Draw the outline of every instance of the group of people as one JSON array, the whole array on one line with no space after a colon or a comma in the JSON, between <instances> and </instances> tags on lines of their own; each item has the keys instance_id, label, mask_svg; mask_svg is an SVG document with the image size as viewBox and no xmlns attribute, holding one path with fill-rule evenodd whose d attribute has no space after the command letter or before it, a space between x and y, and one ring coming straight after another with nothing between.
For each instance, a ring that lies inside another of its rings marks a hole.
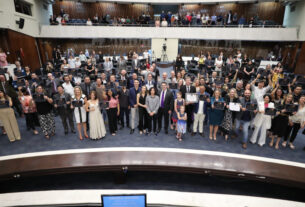
<instances>
[{"instance_id":1,"label":"group of people","mask_svg":"<svg viewBox=\"0 0 305 207\"><path fill-rule=\"evenodd\" d=\"M160 14L160 18L157 18L155 22L155 26L160 26L160 22L162 27L173 26L237 26L242 27L247 25L247 26L251 27L255 25L265 24L265 21L261 21L257 15L247 20L244 16L238 16L237 12L233 13L231 10L226 14L219 13L218 15L214 14L210 16L209 13L194 12L186 12L184 15L180 13L176 14L172 14L170 11L166 13L164 11Z\"/></svg>"},{"instance_id":2,"label":"group of people","mask_svg":"<svg viewBox=\"0 0 305 207\"><path fill-rule=\"evenodd\" d=\"M194 137L198 132L200 136L205 137L204 124L209 126L208 138L215 141L221 133L225 140L232 139L242 132L242 147L246 150L249 137L249 132L254 128L250 138L250 142L262 146L267 142L267 137L270 137L269 145L277 149L288 146L294 150L294 141L300 128L304 128L305 122L305 110L304 77L292 77L290 81L286 81L290 76L285 76L281 62L273 66L269 65L263 70L259 69L247 56L239 51L233 55L233 62L220 53L212 65L207 62L212 59L210 54L200 54L198 64L198 72L194 74L186 70L183 63L179 62L181 57L177 58L174 69L169 74L165 73L160 74L156 64L148 59L149 65L141 70L136 63L132 65L132 69L129 75L125 68L119 70L112 65L106 64L109 60L92 61L93 55L83 58L79 70L64 67L67 62L66 58L55 54L53 61L48 63L43 72L32 72L28 66L23 67L17 60L14 75L2 69L0 76L0 117L3 127L3 133L7 133L10 141L20 140L21 138L13 107L20 116L25 116L27 128L35 134L39 134L37 127L41 128L43 135L48 139L56 133L54 117L58 115L61 119L65 134L76 133L74 123L76 123L79 139L88 138L96 140L105 137L108 132L114 137L124 127L130 128L130 134L135 134L137 128L139 135L158 136L163 129L166 135L174 130L176 139L182 142L184 134L189 133ZM132 61L139 62L137 53L132 53ZM105 128L106 120L109 130Z\"/></svg>"},{"instance_id":3,"label":"group of people","mask_svg":"<svg viewBox=\"0 0 305 207\"><path fill-rule=\"evenodd\" d=\"M114 26L121 25L139 25L137 24L145 25L149 24L151 20L151 16L148 11L147 13L143 12L140 16L136 17L123 16L119 17L112 17L108 14L107 14L100 16L97 14L92 17L93 18L89 17L86 19L72 19L68 16L71 16L65 12L64 9L61 9L60 14L56 15L51 15L49 19L50 26L51 25L78 25L76 24L83 25L91 26L94 25L116 25Z\"/></svg>"},{"instance_id":4,"label":"group of people","mask_svg":"<svg viewBox=\"0 0 305 207\"><path fill-rule=\"evenodd\" d=\"M231 10L226 13L218 13L217 16L214 12L211 16L209 13L195 12L187 12L183 15L181 12L173 15L171 11L166 12L162 11L160 15L156 15L154 23L156 27L163 26L161 27L174 26L237 26L242 27L247 26L251 27L256 25L265 26L266 22L265 20L261 20L257 14L249 19L247 19L242 15L238 15L235 11L234 14ZM144 13L144 12L138 17L111 17L108 13L100 18L97 13L94 17L77 21L74 19L69 19L69 15L65 13L65 12L62 8L59 15L52 15L49 20L51 25L79 24L83 25L84 24L88 26L97 25L101 24L102 25L146 25L151 24L152 17L148 12Z\"/></svg>"}]
</instances>

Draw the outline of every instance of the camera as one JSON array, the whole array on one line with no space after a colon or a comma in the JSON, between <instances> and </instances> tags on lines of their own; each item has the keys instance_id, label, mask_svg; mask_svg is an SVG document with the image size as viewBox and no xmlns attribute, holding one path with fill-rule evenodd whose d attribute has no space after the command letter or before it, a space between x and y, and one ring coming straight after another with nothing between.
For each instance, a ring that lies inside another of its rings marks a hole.
<instances>
[{"instance_id":1,"label":"camera","mask_svg":"<svg viewBox=\"0 0 305 207\"><path fill-rule=\"evenodd\" d=\"M167 47L165 43L164 43L162 47L164 52L166 51Z\"/></svg>"}]
</instances>

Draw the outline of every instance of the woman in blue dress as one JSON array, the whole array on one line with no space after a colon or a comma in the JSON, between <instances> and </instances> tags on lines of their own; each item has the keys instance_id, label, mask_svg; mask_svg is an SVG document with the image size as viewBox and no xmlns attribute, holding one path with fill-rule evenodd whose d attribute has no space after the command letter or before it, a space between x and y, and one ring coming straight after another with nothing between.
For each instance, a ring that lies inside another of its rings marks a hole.
<instances>
[{"instance_id":1,"label":"woman in blue dress","mask_svg":"<svg viewBox=\"0 0 305 207\"><path fill-rule=\"evenodd\" d=\"M180 108L180 112L178 112L177 117L178 117L177 128L177 134L176 138L180 141L182 141L182 135L186 133L186 127L187 123L186 122L187 118L187 114L185 112L185 107L182 105Z\"/></svg>"},{"instance_id":2,"label":"woman in blue dress","mask_svg":"<svg viewBox=\"0 0 305 207\"><path fill-rule=\"evenodd\" d=\"M210 132L209 135L210 140L214 139L215 140L216 140L216 136L218 129L219 125L221 125L223 118L224 114L224 110L215 109L214 104L216 102L224 102L224 100L221 96L221 91L217 89L216 89L212 98L211 99L211 104L208 111L209 123ZM213 139L212 137L213 134ZM225 103L224 104L225 106Z\"/></svg>"},{"instance_id":3,"label":"woman in blue dress","mask_svg":"<svg viewBox=\"0 0 305 207\"><path fill-rule=\"evenodd\" d=\"M183 98L182 99L182 94L181 92L177 92L177 97L174 102L174 112L173 110L172 120L174 124L175 129L177 130L177 126L178 116L177 116L180 111L180 107L183 106L185 106L185 102Z\"/></svg>"}]
</instances>

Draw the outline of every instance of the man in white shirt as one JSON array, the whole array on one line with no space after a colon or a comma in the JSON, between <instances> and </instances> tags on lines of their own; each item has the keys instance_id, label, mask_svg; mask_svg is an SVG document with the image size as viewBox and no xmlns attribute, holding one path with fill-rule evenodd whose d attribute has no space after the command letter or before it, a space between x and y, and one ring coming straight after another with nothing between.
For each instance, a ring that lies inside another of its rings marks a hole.
<instances>
[{"instance_id":1,"label":"man in white shirt","mask_svg":"<svg viewBox=\"0 0 305 207\"><path fill-rule=\"evenodd\" d=\"M111 71L112 67L113 69L113 65L112 61L109 60L109 58L106 58L104 64L103 64L105 72L107 75L110 75Z\"/></svg>"},{"instance_id":2,"label":"man in white shirt","mask_svg":"<svg viewBox=\"0 0 305 207\"><path fill-rule=\"evenodd\" d=\"M143 59L148 59L149 58L149 54L147 50L146 49L143 53Z\"/></svg>"},{"instance_id":3,"label":"man in white shirt","mask_svg":"<svg viewBox=\"0 0 305 207\"><path fill-rule=\"evenodd\" d=\"M82 50L79 55L79 58L82 64L86 63L87 62L87 58L85 54L84 54Z\"/></svg>"},{"instance_id":4,"label":"man in white shirt","mask_svg":"<svg viewBox=\"0 0 305 207\"><path fill-rule=\"evenodd\" d=\"M64 83L62 85L64 89L64 91L70 95L71 97L74 96L74 88L71 83L69 78L68 75L65 75L64 78Z\"/></svg>"},{"instance_id":5,"label":"man in white shirt","mask_svg":"<svg viewBox=\"0 0 305 207\"><path fill-rule=\"evenodd\" d=\"M251 88L255 98L257 102L264 102L263 97L272 87L271 75L268 76L269 84L267 87L264 87L264 80L262 79L259 80L258 85L256 88L255 83L261 76L259 73L256 78L251 82Z\"/></svg>"},{"instance_id":6,"label":"man in white shirt","mask_svg":"<svg viewBox=\"0 0 305 207\"><path fill-rule=\"evenodd\" d=\"M197 102L194 106L194 118L193 127L193 131L191 135L193 136L197 133L198 123L199 125L199 132L202 137L204 136L203 129L203 125L207 110L207 102L209 102L209 94L205 92L205 86L201 85L200 88L200 90L198 94L198 104Z\"/></svg>"},{"instance_id":7,"label":"man in white shirt","mask_svg":"<svg viewBox=\"0 0 305 207\"><path fill-rule=\"evenodd\" d=\"M72 55L71 55L68 60L68 64L69 64L71 69L75 69L76 68L75 61L75 60Z\"/></svg>"}]
</instances>

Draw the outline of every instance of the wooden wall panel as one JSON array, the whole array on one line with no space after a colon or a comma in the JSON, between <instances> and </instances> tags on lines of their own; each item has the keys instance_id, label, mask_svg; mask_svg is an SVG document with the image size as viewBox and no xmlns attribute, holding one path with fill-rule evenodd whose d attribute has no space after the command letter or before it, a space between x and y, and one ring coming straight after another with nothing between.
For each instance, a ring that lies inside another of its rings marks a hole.
<instances>
[{"instance_id":1,"label":"wooden wall panel","mask_svg":"<svg viewBox=\"0 0 305 207\"><path fill-rule=\"evenodd\" d=\"M195 12L208 13L211 17L213 14L217 15L220 13L224 15L228 13L231 10L234 15L235 11L238 15L238 17L244 16L248 21L252 16L258 15L260 19L265 20L272 20L279 24L282 24L284 15L285 7L281 3L273 2L262 2L257 4L251 3L243 3L237 4L233 3L214 5L216 4L210 5L197 5L199 4L191 5L184 5L179 7L179 12L184 15L188 12Z\"/></svg>"},{"instance_id":2,"label":"wooden wall panel","mask_svg":"<svg viewBox=\"0 0 305 207\"><path fill-rule=\"evenodd\" d=\"M6 39L6 43L2 43L1 47L3 47L6 52L11 52L8 56L8 62L13 64L16 60L20 59L20 62L21 60L23 66L29 65L32 70L35 70L41 66L40 64L38 50L37 52L36 42L35 38L10 30L6 30L2 32L1 33L2 39Z\"/></svg>"},{"instance_id":3,"label":"wooden wall panel","mask_svg":"<svg viewBox=\"0 0 305 207\"><path fill-rule=\"evenodd\" d=\"M96 14L100 17L108 14L112 17L128 17L137 18L143 13L149 13L153 17L153 11L152 6L145 4L127 4L105 3L100 3L102 2L94 3L87 3L72 1L57 1L53 6L53 14L58 15L61 9L64 9L65 13L69 14L70 18L83 18L81 19L93 18Z\"/></svg>"}]
</instances>

